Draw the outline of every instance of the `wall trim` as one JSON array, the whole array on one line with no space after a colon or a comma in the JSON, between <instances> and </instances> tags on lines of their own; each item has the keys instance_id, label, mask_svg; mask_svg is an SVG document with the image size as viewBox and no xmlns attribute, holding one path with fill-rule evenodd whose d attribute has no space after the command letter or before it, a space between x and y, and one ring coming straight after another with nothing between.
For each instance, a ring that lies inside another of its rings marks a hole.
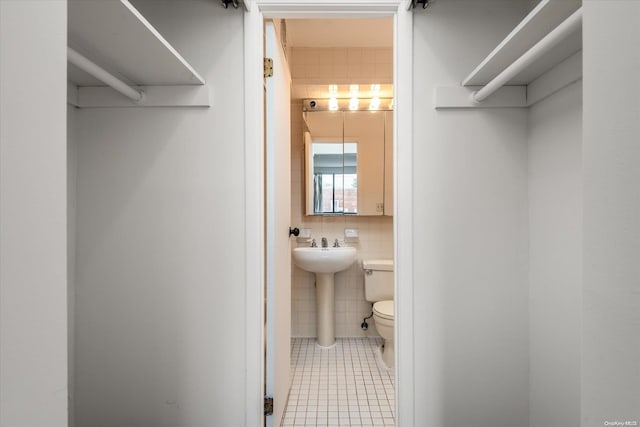
<instances>
[{"instance_id":1,"label":"wall trim","mask_svg":"<svg viewBox=\"0 0 640 427\"><path fill-rule=\"evenodd\" d=\"M210 87L206 85L167 85L163 86L137 86L136 89L142 90L144 94L143 100L138 102L132 100L115 91L110 86L76 87L76 94L75 99L69 99L67 102L80 108L96 108L129 107L135 108L144 107L211 107Z\"/></svg>"},{"instance_id":2,"label":"wall trim","mask_svg":"<svg viewBox=\"0 0 640 427\"><path fill-rule=\"evenodd\" d=\"M244 15L244 59L245 153L245 211L245 228L244 232L245 246L245 366L245 417L244 427L263 426L264 366L264 344L265 252L263 243L265 238L264 173L264 102L256 102L264 97L263 78L263 15L254 3Z\"/></svg>"}]
</instances>

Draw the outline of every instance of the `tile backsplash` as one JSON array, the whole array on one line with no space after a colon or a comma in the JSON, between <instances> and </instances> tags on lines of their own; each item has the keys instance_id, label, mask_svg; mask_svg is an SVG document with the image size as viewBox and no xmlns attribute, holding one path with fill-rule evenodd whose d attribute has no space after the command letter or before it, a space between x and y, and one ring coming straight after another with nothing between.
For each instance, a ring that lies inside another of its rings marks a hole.
<instances>
[{"instance_id":1,"label":"tile backsplash","mask_svg":"<svg viewBox=\"0 0 640 427\"><path fill-rule=\"evenodd\" d=\"M393 48L326 48L294 47L289 51L289 62L292 79L326 84L333 83L391 83L393 79Z\"/></svg>"},{"instance_id":2,"label":"tile backsplash","mask_svg":"<svg viewBox=\"0 0 640 427\"><path fill-rule=\"evenodd\" d=\"M304 152L302 116L302 103L294 101L291 106L291 133L292 137L291 150L291 187L292 191L291 224L297 227L311 229L311 235L319 243L321 238L326 237L331 243L336 239L344 240L344 228L357 228L359 232L359 242L346 244L357 248L357 261L347 270L337 273L335 277L336 317L336 337L346 337L377 336L373 320L369 318L369 331L363 331L360 327L363 318L371 314L371 304L364 299L364 275L361 265L361 259L386 258L393 259L393 218L386 216L363 217L351 216L304 216ZM292 337L316 337L316 309L315 278L313 274L300 269L292 263ZM296 243L292 239L293 245L308 245L308 243Z\"/></svg>"}]
</instances>

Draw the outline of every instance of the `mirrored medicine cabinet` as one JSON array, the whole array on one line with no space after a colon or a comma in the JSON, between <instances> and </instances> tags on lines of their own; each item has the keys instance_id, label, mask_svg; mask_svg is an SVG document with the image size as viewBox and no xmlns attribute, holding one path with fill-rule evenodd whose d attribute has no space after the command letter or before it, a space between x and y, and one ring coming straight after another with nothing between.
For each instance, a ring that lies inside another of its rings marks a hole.
<instances>
[{"instance_id":1,"label":"mirrored medicine cabinet","mask_svg":"<svg viewBox=\"0 0 640 427\"><path fill-rule=\"evenodd\" d=\"M306 215L326 215L391 216L393 212L392 196L393 182L393 144L392 140L393 112L380 110L340 111L309 111L305 109L303 116L306 128L304 132Z\"/></svg>"}]
</instances>

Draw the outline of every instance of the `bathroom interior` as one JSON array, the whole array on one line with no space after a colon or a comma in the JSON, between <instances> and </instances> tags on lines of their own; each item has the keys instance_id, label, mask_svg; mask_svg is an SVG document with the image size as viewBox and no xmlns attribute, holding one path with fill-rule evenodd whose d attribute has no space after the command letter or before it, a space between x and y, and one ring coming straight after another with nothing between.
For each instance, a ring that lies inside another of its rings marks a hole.
<instances>
[{"instance_id":1,"label":"bathroom interior","mask_svg":"<svg viewBox=\"0 0 640 427\"><path fill-rule=\"evenodd\" d=\"M393 387L393 256L393 18L374 19L288 19L275 22L291 73L291 222L301 233L292 239L293 257L291 272L291 290L292 384L282 424L288 426L307 421L324 425L328 422L351 422L355 425L394 425L395 397ZM354 248L345 263L332 271L326 284L313 267L307 268L297 260L297 252L316 245L320 252ZM304 355L314 355L321 379L312 379ZM376 297L373 290L366 294L365 277L369 284L378 279L384 291ZM322 387L317 402L308 397L314 387ZM324 302L324 286L331 288L330 302ZM381 339L380 328L386 328L388 339Z\"/></svg>"}]
</instances>

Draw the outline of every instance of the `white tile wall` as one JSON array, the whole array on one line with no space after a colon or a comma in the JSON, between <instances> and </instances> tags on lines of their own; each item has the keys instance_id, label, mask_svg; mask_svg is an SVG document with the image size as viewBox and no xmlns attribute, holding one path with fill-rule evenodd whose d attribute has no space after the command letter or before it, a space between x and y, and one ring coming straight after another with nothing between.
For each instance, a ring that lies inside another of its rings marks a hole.
<instances>
[{"instance_id":1,"label":"white tile wall","mask_svg":"<svg viewBox=\"0 0 640 427\"><path fill-rule=\"evenodd\" d=\"M299 80L309 83L328 84L333 83L337 84L356 83L360 84L375 83L392 83L393 77L393 59L392 48L321 48L295 47L290 50L289 57L292 79Z\"/></svg>"},{"instance_id":2,"label":"white tile wall","mask_svg":"<svg viewBox=\"0 0 640 427\"><path fill-rule=\"evenodd\" d=\"M364 277L360 260L370 258L393 258L393 217L315 216L304 216L303 167L304 169L302 118L302 103L294 102L291 107L292 138L291 151L292 225L302 228L311 228L313 237L319 242L321 237L326 237L332 242L335 238L344 239L344 228L359 228L359 243L353 244L358 250L358 261L347 270L336 274L336 337L365 337L378 335L370 318L368 331L363 331L360 327L363 318L371 314L371 304L364 299ZM314 275L298 268L292 262L292 337L316 337L316 303Z\"/></svg>"}]
</instances>

